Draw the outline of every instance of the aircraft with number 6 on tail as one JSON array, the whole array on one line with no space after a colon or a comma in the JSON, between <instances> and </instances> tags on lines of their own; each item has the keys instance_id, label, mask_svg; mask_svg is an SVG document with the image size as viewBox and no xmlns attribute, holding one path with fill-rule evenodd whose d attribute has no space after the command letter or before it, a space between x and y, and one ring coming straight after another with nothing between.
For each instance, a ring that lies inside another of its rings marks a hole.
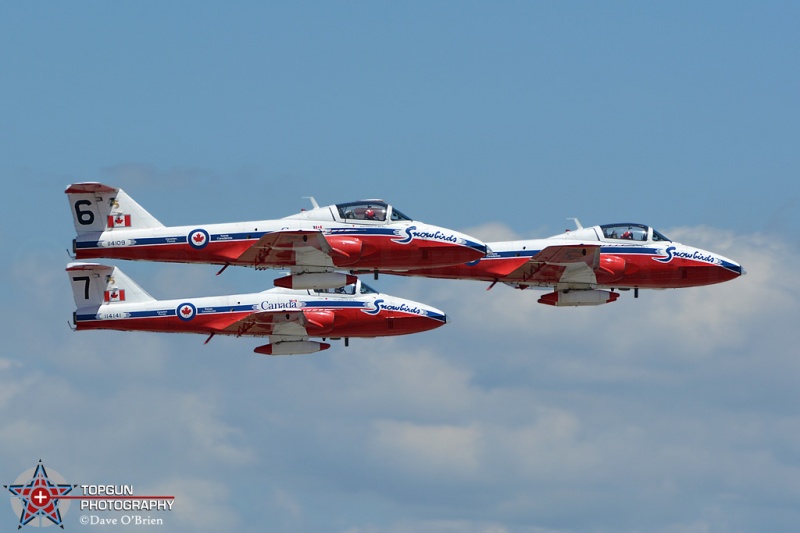
<instances>
[{"instance_id":1,"label":"aircraft with number 6 on tail","mask_svg":"<svg viewBox=\"0 0 800 533\"><path fill-rule=\"evenodd\" d=\"M451 230L415 221L382 200L366 200L321 207L311 198L313 209L280 219L249 222L166 227L119 188L92 182L71 184L66 190L77 235L73 242L73 252L77 260L105 258L115 259L218 264L225 268L230 265L248 266L258 269L275 268L290 269L291 275L275 280L276 286L298 289L332 288L354 283L354 276L333 271L358 269L362 271L383 272L456 265L480 259L487 254L486 245L473 237Z\"/></svg>"},{"instance_id":2,"label":"aircraft with number 6 on tail","mask_svg":"<svg viewBox=\"0 0 800 533\"><path fill-rule=\"evenodd\" d=\"M66 270L70 280L77 309L72 316L77 331L101 329L202 334L208 335L206 342L216 335L251 336L269 336L271 343L254 349L257 354L284 355L316 352L331 347L328 343L309 340L312 337L330 339L344 338L346 346L350 338L392 336L423 332L440 327L448 321L443 311L416 302L378 293L359 280L340 288L305 290L274 288L259 293L169 300L156 300L118 268L94 263L70 263Z\"/></svg>"},{"instance_id":3,"label":"aircraft with number 6 on tail","mask_svg":"<svg viewBox=\"0 0 800 533\"><path fill-rule=\"evenodd\" d=\"M725 282L746 274L741 265L721 255L672 241L651 227L633 223L608 224L585 228L576 220L579 229L544 239L487 243L491 253L484 258L469 264L409 271L400 275L453 279L471 279L491 282L490 289L498 281L519 289L534 287L554 289L538 299L539 303L556 306L590 306L613 302L620 296L616 290L633 290L637 298L639 289L663 289L693 287Z\"/></svg>"}]
</instances>

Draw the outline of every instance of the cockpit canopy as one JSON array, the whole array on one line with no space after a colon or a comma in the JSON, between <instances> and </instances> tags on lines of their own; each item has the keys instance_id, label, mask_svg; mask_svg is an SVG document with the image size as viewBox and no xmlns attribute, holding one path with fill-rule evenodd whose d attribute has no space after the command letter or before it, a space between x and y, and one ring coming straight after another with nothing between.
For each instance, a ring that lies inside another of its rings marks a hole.
<instances>
[{"instance_id":1,"label":"cockpit canopy","mask_svg":"<svg viewBox=\"0 0 800 533\"><path fill-rule=\"evenodd\" d=\"M390 220L394 222L399 221L411 221L411 219L383 201L379 200L364 200L362 201L351 202L336 205L339 215L343 221L383 221Z\"/></svg>"},{"instance_id":2,"label":"cockpit canopy","mask_svg":"<svg viewBox=\"0 0 800 533\"><path fill-rule=\"evenodd\" d=\"M617 243L621 244L625 242L672 242L672 241L651 227L642 224L632 223L616 223L589 227L582 227L553 237L556 238L565 238L570 240L583 241L596 241Z\"/></svg>"},{"instance_id":3,"label":"cockpit canopy","mask_svg":"<svg viewBox=\"0 0 800 533\"><path fill-rule=\"evenodd\" d=\"M341 222L353 224L381 225L400 222L409 222L413 220L382 200L363 200L320 207L312 198L313 209L285 217L283 219L297 219L324 222Z\"/></svg>"},{"instance_id":4,"label":"cockpit canopy","mask_svg":"<svg viewBox=\"0 0 800 533\"><path fill-rule=\"evenodd\" d=\"M603 239L618 240L629 240L641 242L646 242L649 240L656 242L662 241L667 243L672 241L657 231L645 225L632 223L617 223L615 224L607 224L599 226L601 230Z\"/></svg>"},{"instance_id":5,"label":"cockpit canopy","mask_svg":"<svg viewBox=\"0 0 800 533\"><path fill-rule=\"evenodd\" d=\"M334 294L345 295L368 294L377 294L377 291L373 289L359 279L357 282L340 287L324 289L319 289L312 291L318 294Z\"/></svg>"}]
</instances>

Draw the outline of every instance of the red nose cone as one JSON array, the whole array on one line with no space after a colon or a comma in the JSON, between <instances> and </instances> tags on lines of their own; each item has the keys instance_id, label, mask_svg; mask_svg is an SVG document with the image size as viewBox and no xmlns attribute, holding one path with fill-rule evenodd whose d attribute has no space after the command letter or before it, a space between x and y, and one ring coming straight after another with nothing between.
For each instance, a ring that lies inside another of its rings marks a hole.
<instances>
[{"instance_id":1,"label":"red nose cone","mask_svg":"<svg viewBox=\"0 0 800 533\"><path fill-rule=\"evenodd\" d=\"M409 315L407 316L399 316L388 318L387 323L388 331L389 335L398 335L416 333L435 329L445 324L448 318L444 315L434 317Z\"/></svg>"}]
</instances>

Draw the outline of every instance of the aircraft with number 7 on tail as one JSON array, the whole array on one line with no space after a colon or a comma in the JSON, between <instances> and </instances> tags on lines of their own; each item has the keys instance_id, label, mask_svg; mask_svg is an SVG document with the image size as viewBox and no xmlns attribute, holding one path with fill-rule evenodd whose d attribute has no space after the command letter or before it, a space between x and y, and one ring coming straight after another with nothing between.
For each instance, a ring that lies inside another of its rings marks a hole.
<instances>
[{"instance_id":1,"label":"aircraft with number 7 on tail","mask_svg":"<svg viewBox=\"0 0 800 533\"><path fill-rule=\"evenodd\" d=\"M313 209L280 219L249 222L166 227L119 188L92 182L71 184L66 190L77 235L73 242L73 252L77 260L105 258L115 259L218 264L225 268L230 265L249 266L257 269L278 268L291 270L291 275L275 280L276 286L298 289L334 288L355 282L355 277L334 270L389 271L457 265L483 258L487 252L486 245L473 237L451 230L414 221L382 200L366 200L321 207L312 199Z\"/></svg>"},{"instance_id":2,"label":"aircraft with number 7 on tail","mask_svg":"<svg viewBox=\"0 0 800 533\"><path fill-rule=\"evenodd\" d=\"M448 321L443 311L416 302L378 293L359 280L343 287L317 290L299 290L276 288L257 293L210 297L156 300L118 268L95 263L70 263L66 270L69 277L77 310L73 313L73 323L77 331L101 329L202 334L208 335L206 342L216 335L269 337L269 344L255 348L256 353L274 355L312 353L330 348L330 344L311 340L309 338L336 339L344 338L346 346L351 338L367 338L417 333L438 328Z\"/></svg>"},{"instance_id":3,"label":"aircraft with number 7 on tail","mask_svg":"<svg viewBox=\"0 0 800 533\"><path fill-rule=\"evenodd\" d=\"M607 224L585 228L575 219L577 230L542 239L487 243L491 253L481 260L463 265L409 271L400 275L450 279L467 279L491 282L490 288L499 282L521 289L532 288L550 288L554 290L538 298L539 303L560 307L601 305L615 301L620 295L616 290L626 291L632 289L637 298L639 289L661 289L694 287L725 282L746 274L741 265L718 254L672 241L653 228L642 224L630 223Z\"/></svg>"}]
</instances>

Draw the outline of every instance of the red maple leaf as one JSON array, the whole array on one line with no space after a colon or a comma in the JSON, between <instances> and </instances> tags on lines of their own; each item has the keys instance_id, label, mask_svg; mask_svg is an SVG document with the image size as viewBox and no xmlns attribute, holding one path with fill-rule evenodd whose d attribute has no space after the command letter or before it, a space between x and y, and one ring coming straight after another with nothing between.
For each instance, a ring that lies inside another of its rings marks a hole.
<instances>
[{"instance_id":1,"label":"red maple leaf","mask_svg":"<svg viewBox=\"0 0 800 533\"><path fill-rule=\"evenodd\" d=\"M191 315L192 311L190 307L186 306L181 310L182 315L187 316Z\"/></svg>"},{"instance_id":2,"label":"red maple leaf","mask_svg":"<svg viewBox=\"0 0 800 533\"><path fill-rule=\"evenodd\" d=\"M196 243L200 243L204 241L205 240L205 236L201 233L197 232L193 238L193 239Z\"/></svg>"},{"instance_id":3,"label":"red maple leaf","mask_svg":"<svg viewBox=\"0 0 800 533\"><path fill-rule=\"evenodd\" d=\"M116 299L118 297L118 293L115 291L113 291L110 295L110 296L112 299Z\"/></svg>"},{"instance_id":4,"label":"red maple leaf","mask_svg":"<svg viewBox=\"0 0 800 533\"><path fill-rule=\"evenodd\" d=\"M115 220L115 223L119 225L121 225L124 223L124 219L122 217L118 216Z\"/></svg>"}]
</instances>

